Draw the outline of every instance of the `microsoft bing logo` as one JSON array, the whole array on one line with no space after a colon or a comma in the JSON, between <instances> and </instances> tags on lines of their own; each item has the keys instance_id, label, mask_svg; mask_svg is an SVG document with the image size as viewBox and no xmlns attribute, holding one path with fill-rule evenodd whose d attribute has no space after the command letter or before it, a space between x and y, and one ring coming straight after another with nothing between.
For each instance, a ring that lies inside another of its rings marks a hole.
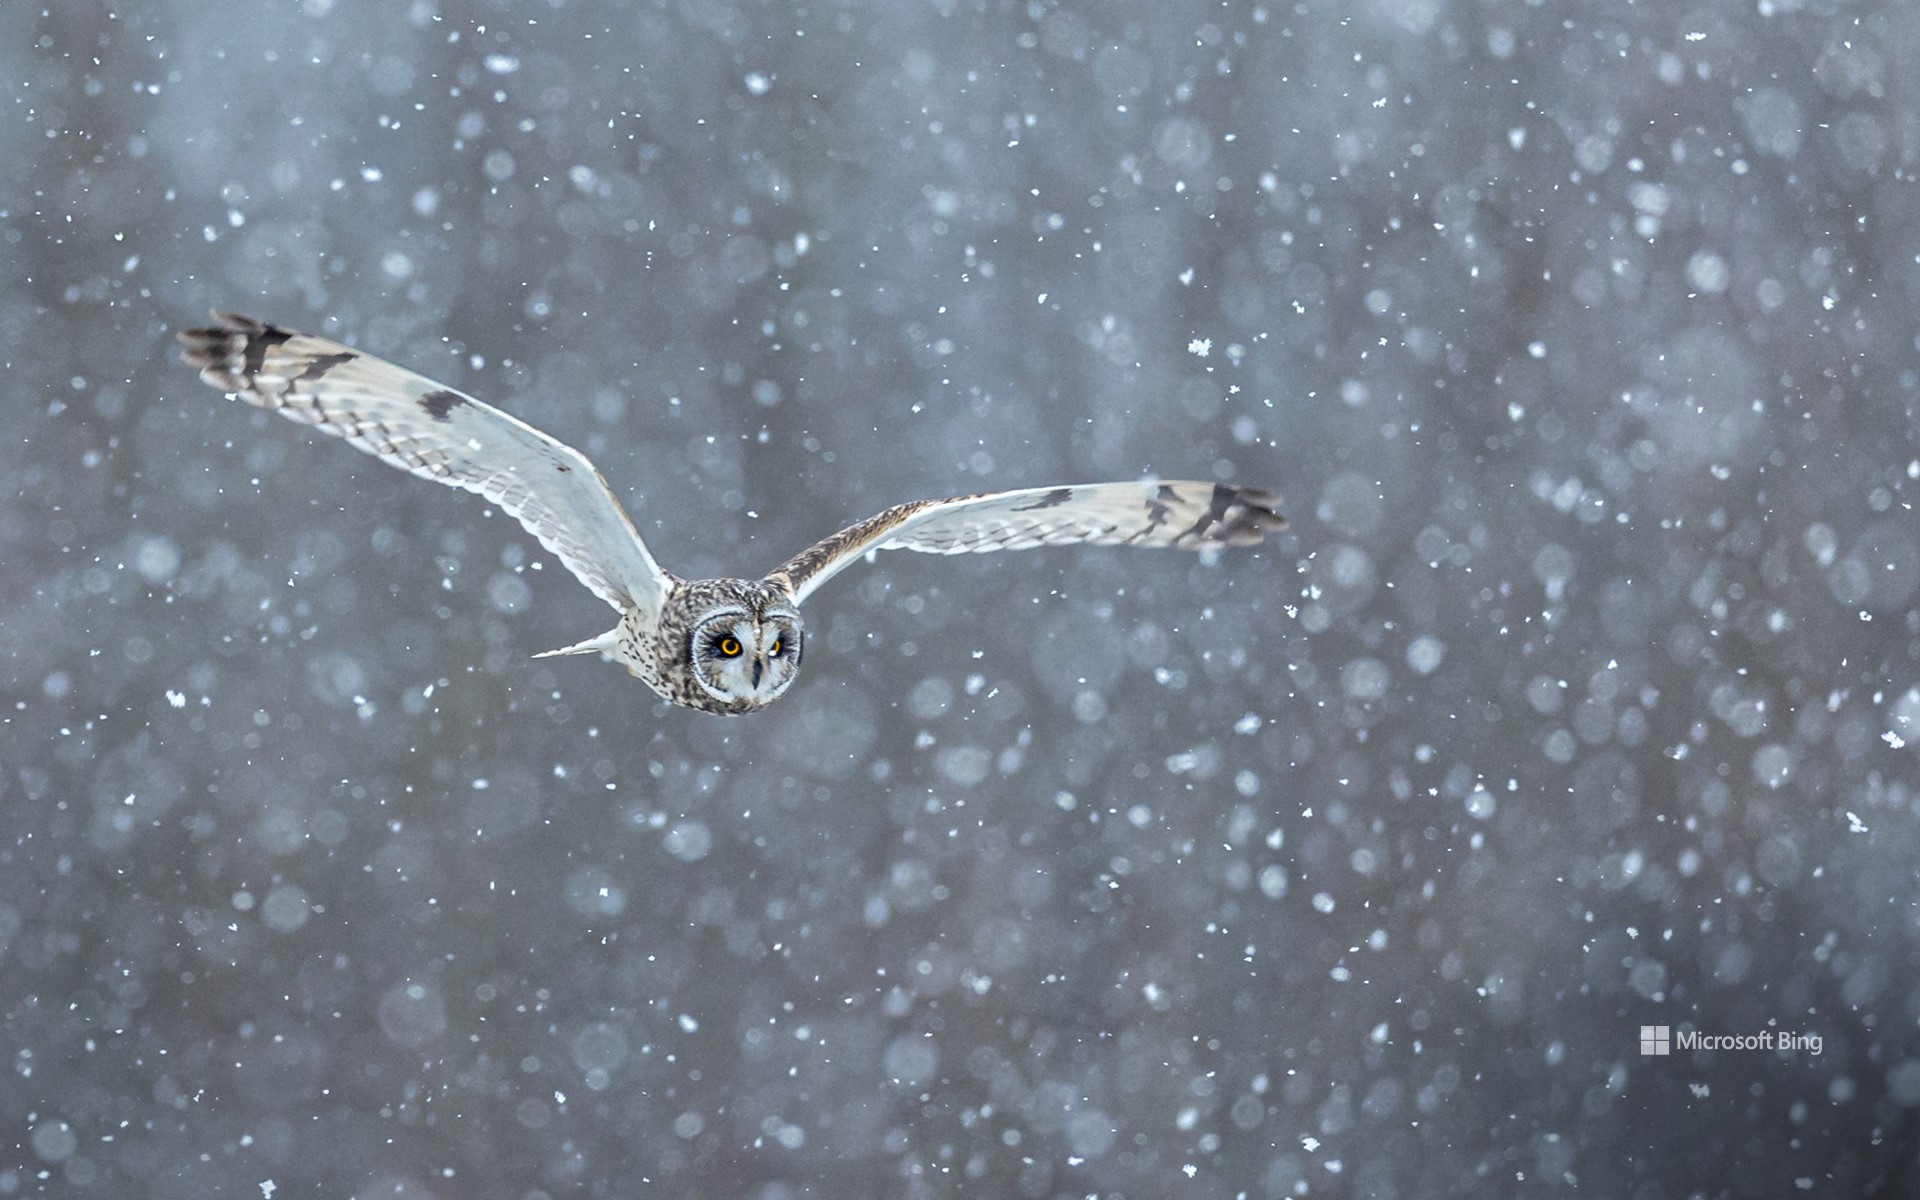
<instances>
[{"instance_id":1,"label":"microsoft bing logo","mask_svg":"<svg viewBox=\"0 0 1920 1200\"><path fill-rule=\"evenodd\" d=\"M1638 1028L1641 1056L1668 1056L1675 1047L1686 1052L1709 1051L1742 1051L1759 1050L1777 1052L1805 1051L1814 1056L1822 1054L1824 1038L1819 1034L1766 1028L1757 1033L1741 1035L1705 1034L1696 1029L1684 1028L1674 1035L1668 1025L1643 1025Z\"/></svg>"}]
</instances>

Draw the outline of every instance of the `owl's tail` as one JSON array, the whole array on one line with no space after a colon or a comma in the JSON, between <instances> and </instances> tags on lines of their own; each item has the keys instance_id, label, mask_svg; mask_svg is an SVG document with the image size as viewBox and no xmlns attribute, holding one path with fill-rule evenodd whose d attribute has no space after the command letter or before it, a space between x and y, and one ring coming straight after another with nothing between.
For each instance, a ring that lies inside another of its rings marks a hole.
<instances>
[{"instance_id":1,"label":"owl's tail","mask_svg":"<svg viewBox=\"0 0 1920 1200\"><path fill-rule=\"evenodd\" d=\"M595 638L562 648L533 655L535 659L559 656L598 653L609 656L614 656L620 632L620 626Z\"/></svg>"}]
</instances>

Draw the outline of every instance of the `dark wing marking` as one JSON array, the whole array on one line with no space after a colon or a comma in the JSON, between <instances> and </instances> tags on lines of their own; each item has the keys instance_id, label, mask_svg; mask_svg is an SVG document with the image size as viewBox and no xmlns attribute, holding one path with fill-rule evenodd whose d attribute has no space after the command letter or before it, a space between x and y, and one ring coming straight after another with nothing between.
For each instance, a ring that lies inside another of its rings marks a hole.
<instances>
[{"instance_id":1,"label":"dark wing marking","mask_svg":"<svg viewBox=\"0 0 1920 1200\"><path fill-rule=\"evenodd\" d=\"M1058 506L1068 503L1073 497L1075 489L1068 487L1060 487L1047 490L1030 504L1018 506L1014 511L1023 512L1030 512Z\"/></svg>"},{"instance_id":2,"label":"dark wing marking","mask_svg":"<svg viewBox=\"0 0 1920 1200\"><path fill-rule=\"evenodd\" d=\"M181 332L182 360L200 370L203 380L254 404L344 439L357 448L415 475L484 495L516 519L592 591L620 611L634 606L655 614L672 581L656 564L598 471L576 451L495 408L396 365L328 340L291 332L246 317L215 312L213 326Z\"/></svg>"},{"instance_id":3,"label":"dark wing marking","mask_svg":"<svg viewBox=\"0 0 1920 1200\"><path fill-rule=\"evenodd\" d=\"M467 402L468 398L459 393L444 389L439 389L427 393L420 398L421 406L435 419L441 421L450 421L452 409Z\"/></svg>"},{"instance_id":4,"label":"dark wing marking","mask_svg":"<svg viewBox=\"0 0 1920 1200\"><path fill-rule=\"evenodd\" d=\"M798 604L832 576L872 550L903 549L942 554L975 553L1063 544L1122 545L1187 548L1257 544L1266 533L1287 528L1270 492L1224 484L1174 480L1162 483L1127 482L1034 489L909 503L894 507L825 539L771 572L768 578L784 583Z\"/></svg>"}]
</instances>

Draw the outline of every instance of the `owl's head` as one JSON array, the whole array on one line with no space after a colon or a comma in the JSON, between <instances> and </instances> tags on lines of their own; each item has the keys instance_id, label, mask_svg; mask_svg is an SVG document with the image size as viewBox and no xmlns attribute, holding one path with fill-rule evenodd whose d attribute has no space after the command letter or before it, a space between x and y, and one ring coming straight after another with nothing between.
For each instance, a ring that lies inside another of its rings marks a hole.
<instances>
[{"instance_id":1,"label":"owl's head","mask_svg":"<svg viewBox=\"0 0 1920 1200\"><path fill-rule=\"evenodd\" d=\"M794 681L803 655L804 639L801 617L782 589L756 586L740 595L717 601L701 609L690 623L686 651L693 682L721 708L738 711L761 707L779 697Z\"/></svg>"}]
</instances>

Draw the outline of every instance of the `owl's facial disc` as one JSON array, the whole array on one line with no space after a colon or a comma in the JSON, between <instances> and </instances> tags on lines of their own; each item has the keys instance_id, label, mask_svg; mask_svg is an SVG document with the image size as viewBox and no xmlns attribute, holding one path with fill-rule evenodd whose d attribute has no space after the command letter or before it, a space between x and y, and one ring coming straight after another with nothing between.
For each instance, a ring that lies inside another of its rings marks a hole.
<instances>
[{"instance_id":1,"label":"owl's facial disc","mask_svg":"<svg viewBox=\"0 0 1920 1200\"><path fill-rule=\"evenodd\" d=\"M778 697L794 680L802 654L804 637L798 613L789 608L772 608L757 614L745 608L731 606L714 610L695 625L691 634L689 650L694 677L699 686L717 700L763 705Z\"/></svg>"}]
</instances>

